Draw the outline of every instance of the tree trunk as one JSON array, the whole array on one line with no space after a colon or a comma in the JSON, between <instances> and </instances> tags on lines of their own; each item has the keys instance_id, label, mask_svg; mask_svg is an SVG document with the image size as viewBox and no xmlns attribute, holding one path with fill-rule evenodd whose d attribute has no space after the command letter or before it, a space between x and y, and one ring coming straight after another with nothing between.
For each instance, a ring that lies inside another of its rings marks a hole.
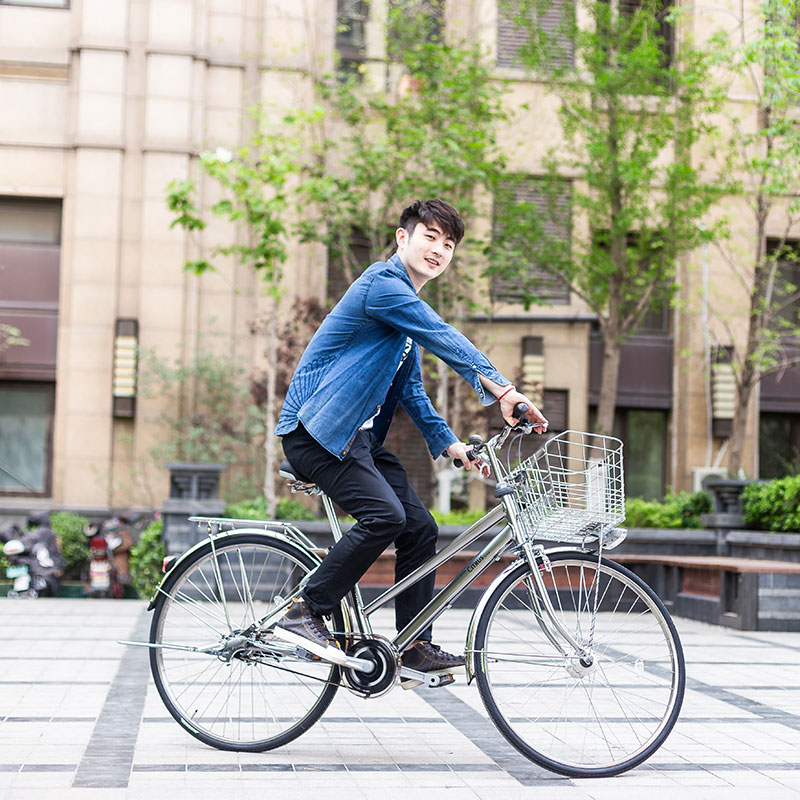
<instances>
[{"instance_id":1,"label":"tree trunk","mask_svg":"<svg viewBox=\"0 0 800 800\"><path fill-rule=\"evenodd\" d=\"M273 433L276 424L277 376L277 302L274 298L270 298L267 320L267 391L265 417L265 468L263 490L266 501L268 518L274 517L277 503L275 484L276 462L276 438Z\"/></svg>"},{"instance_id":2,"label":"tree trunk","mask_svg":"<svg viewBox=\"0 0 800 800\"><path fill-rule=\"evenodd\" d=\"M617 333L605 330L601 385L596 423L594 427L597 432L604 435L612 435L613 429L621 355L621 345Z\"/></svg>"},{"instance_id":3,"label":"tree trunk","mask_svg":"<svg viewBox=\"0 0 800 800\"><path fill-rule=\"evenodd\" d=\"M747 420L749 415L750 399L752 391L754 375L746 378L743 374L742 380L748 379L749 384L748 388L741 384L736 394L734 415L732 423L732 430L729 445L729 460L728 469L732 476L737 477L742 465L743 452L746 433ZM753 373L752 367L747 372Z\"/></svg>"},{"instance_id":4,"label":"tree trunk","mask_svg":"<svg viewBox=\"0 0 800 800\"><path fill-rule=\"evenodd\" d=\"M758 367L754 359L763 337L764 319L764 301L768 268L764 261L764 250L766 223L769 212L769 202L762 191L757 198L756 218L757 236L753 277L753 284L750 291L750 304L748 322L747 340L743 356L739 363L739 372L736 378L736 394L731 436L729 443L729 457L728 468L730 473L736 477L742 467L742 463L747 423L752 393L759 380Z\"/></svg>"}]
</instances>

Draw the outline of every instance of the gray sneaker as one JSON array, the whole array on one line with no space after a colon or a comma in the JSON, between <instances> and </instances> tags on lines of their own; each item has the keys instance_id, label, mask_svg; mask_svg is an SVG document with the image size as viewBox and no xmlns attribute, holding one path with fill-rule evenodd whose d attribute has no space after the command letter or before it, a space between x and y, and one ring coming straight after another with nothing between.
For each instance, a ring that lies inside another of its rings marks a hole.
<instances>
[{"instance_id":1,"label":"gray sneaker","mask_svg":"<svg viewBox=\"0 0 800 800\"><path fill-rule=\"evenodd\" d=\"M346 657L339 645L327 628L321 615L314 612L303 598L295 596L286 614L274 629L274 636L283 640L298 645L319 658L341 665L345 664Z\"/></svg>"}]
</instances>

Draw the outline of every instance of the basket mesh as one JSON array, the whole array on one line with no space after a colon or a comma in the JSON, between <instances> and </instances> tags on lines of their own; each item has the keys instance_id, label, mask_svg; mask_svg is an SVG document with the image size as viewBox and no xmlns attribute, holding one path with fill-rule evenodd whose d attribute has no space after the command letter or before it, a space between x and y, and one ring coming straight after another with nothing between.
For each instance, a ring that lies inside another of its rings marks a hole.
<instances>
[{"instance_id":1,"label":"basket mesh","mask_svg":"<svg viewBox=\"0 0 800 800\"><path fill-rule=\"evenodd\" d=\"M508 484L515 489L518 518L529 538L581 544L588 536L599 536L618 526L625 518L622 442L617 438L577 431L567 431L552 438L530 458L524 461L508 475Z\"/></svg>"}]
</instances>

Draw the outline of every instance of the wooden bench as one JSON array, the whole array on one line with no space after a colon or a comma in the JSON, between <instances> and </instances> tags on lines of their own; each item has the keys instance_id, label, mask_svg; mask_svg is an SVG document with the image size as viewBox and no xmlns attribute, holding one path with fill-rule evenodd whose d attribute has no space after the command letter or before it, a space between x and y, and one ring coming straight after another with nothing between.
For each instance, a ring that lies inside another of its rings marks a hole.
<instances>
[{"instance_id":1,"label":"wooden bench","mask_svg":"<svg viewBox=\"0 0 800 800\"><path fill-rule=\"evenodd\" d=\"M721 556L684 556L661 554L644 555L613 551L608 554L609 558L628 567L652 587L674 615L743 630L786 631L800 631L800 563ZM383 589L394 582L394 551L386 551L370 568L361 582L366 597L374 597ZM508 556L490 567L457 602L456 606L473 607L486 586L510 561ZM438 570L436 576L436 587L444 586L471 558L473 553L463 552Z\"/></svg>"},{"instance_id":2,"label":"wooden bench","mask_svg":"<svg viewBox=\"0 0 800 800\"><path fill-rule=\"evenodd\" d=\"M645 580L662 599L673 614L744 630L783 631L800 631L800 563L724 556L673 556L661 554L647 555L622 553L612 553L610 557L629 568Z\"/></svg>"}]
</instances>

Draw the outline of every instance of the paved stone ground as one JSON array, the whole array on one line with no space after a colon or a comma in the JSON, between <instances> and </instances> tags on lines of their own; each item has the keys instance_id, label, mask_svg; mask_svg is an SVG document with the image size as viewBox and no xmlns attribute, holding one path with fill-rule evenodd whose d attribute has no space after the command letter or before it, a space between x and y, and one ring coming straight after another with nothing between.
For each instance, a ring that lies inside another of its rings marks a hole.
<instances>
[{"instance_id":1,"label":"paved stone ground","mask_svg":"<svg viewBox=\"0 0 800 800\"><path fill-rule=\"evenodd\" d=\"M58 798L62 800L182 797L205 798L318 798L324 791L324 800L429 797L439 800L512 798L622 800L673 800L679 791L688 799L750 800L754 793L774 799L800 796L800 633L743 633L676 619L688 660L688 686L682 715L669 740L648 763L616 779L571 780L539 770L508 745L487 719L476 688L462 680L449 688L395 691L367 702L341 690L321 721L301 738L282 749L261 754L241 754L212 750L188 735L168 716L150 680L146 650L116 645L118 639L145 639L150 616L141 602L95 600L0 600L0 800ZM467 611L450 610L437 625L437 641L459 650L470 615ZM389 630L390 616L375 616L376 628Z\"/></svg>"}]
</instances>

